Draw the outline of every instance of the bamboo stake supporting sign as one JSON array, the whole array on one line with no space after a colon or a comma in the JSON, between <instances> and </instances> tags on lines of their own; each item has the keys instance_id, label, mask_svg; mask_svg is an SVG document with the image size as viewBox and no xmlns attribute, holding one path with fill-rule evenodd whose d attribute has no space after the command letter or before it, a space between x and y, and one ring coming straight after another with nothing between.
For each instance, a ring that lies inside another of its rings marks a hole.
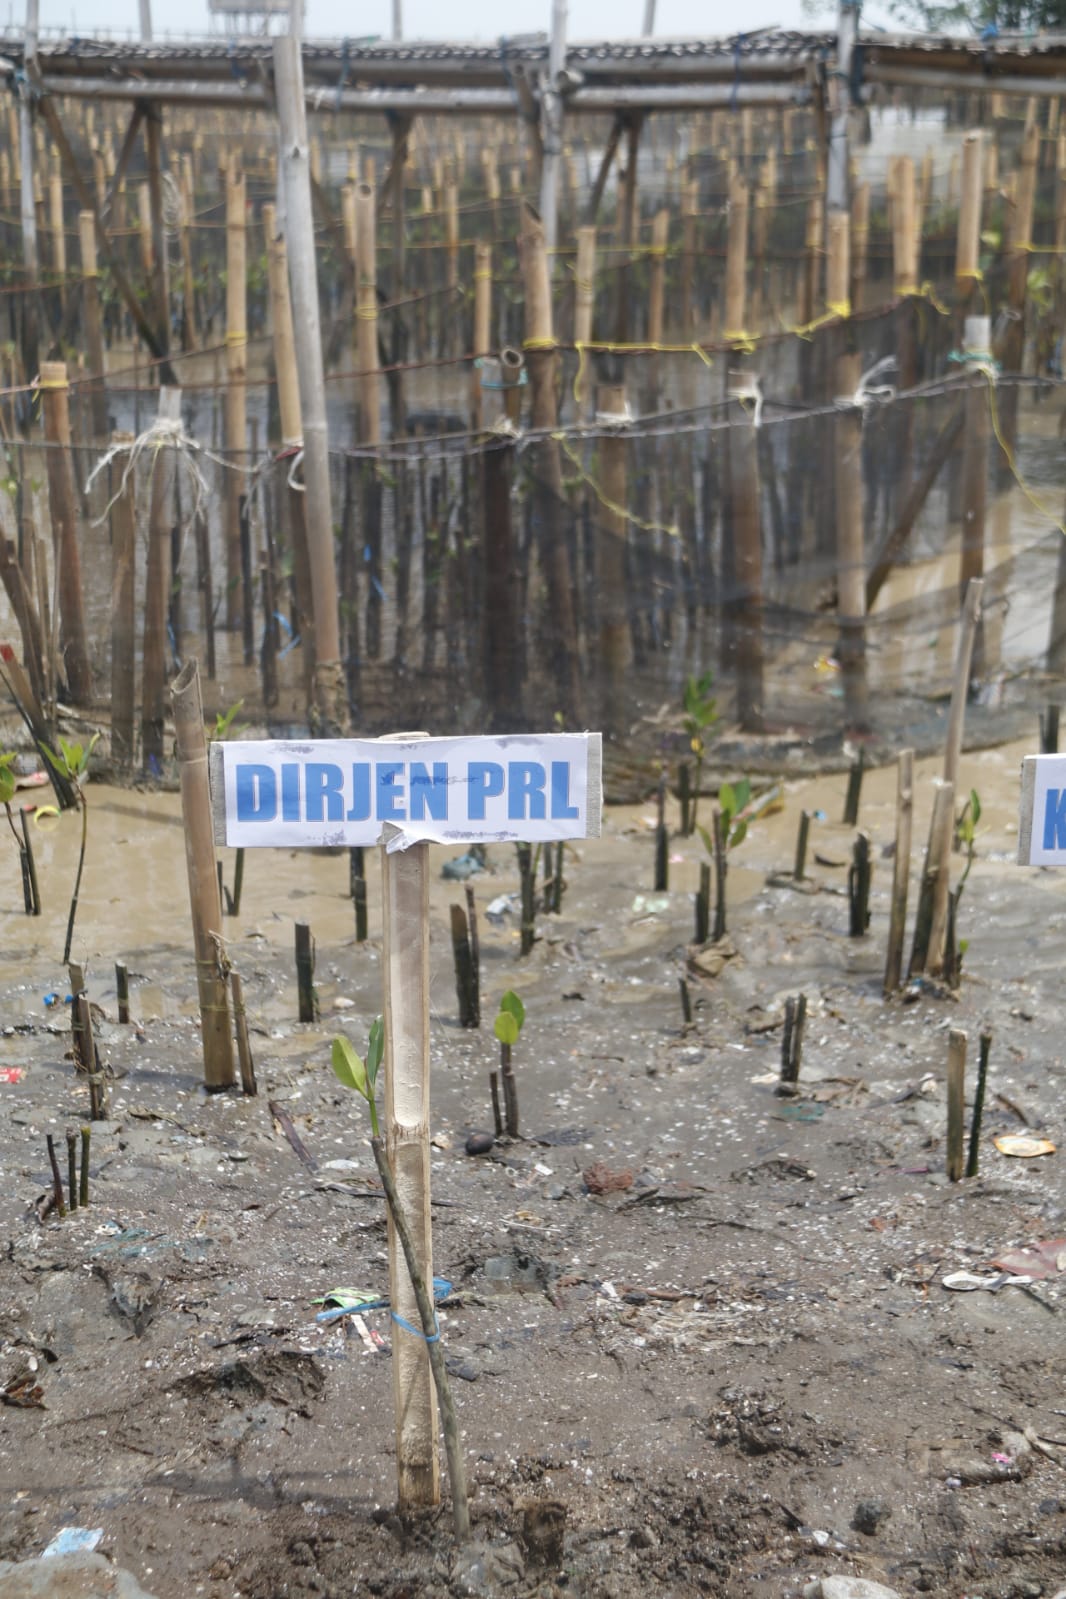
<instances>
[{"instance_id":1,"label":"bamboo stake supporting sign","mask_svg":"<svg viewBox=\"0 0 1066 1599\"><path fill-rule=\"evenodd\" d=\"M382 863L386 1153L424 1282L432 1280L429 1136L429 843L505 839L543 843L598 835L602 811L600 734L550 734L511 740L486 737L433 739L415 733L384 739L214 743L210 751L216 841L234 846L286 847L321 843L354 847L380 842ZM402 1243L389 1216L390 1301L395 1322L393 1370L400 1510L438 1502L440 1489L436 1401L428 1344L420 1330L416 1297Z\"/></svg>"}]
</instances>

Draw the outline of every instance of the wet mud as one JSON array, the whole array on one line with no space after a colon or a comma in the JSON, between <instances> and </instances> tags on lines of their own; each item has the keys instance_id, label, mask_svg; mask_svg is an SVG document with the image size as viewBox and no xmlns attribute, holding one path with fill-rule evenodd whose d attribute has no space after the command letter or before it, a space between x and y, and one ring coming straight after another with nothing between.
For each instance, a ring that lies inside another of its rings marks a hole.
<instances>
[{"instance_id":1,"label":"wet mud","mask_svg":"<svg viewBox=\"0 0 1066 1599\"><path fill-rule=\"evenodd\" d=\"M447 915L463 888L438 876L449 851L434 851L431 895L434 1267L454 1288L440 1315L471 1481L477 1557L456 1558L447 1508L402 1522L397 1516L390 1358L345 1320L318 1325L313 1300L340 1285L387 1292L384 1209L359 1101L329 1071L329 1040L343 1031L361 1048L380 1005L380 901L376 861L369 860L370 942L355 944L346 854L250 852L239 918L227 918L228 953L244 979L260 1095L203 1095L178 799L89 785L89 852L74 949L86 966L111 1110L92 1132L91 1205L61 1220L38 1215L51 1184L45 1140L83 1124L89 1099L72 1061L62 942L78 837L74 818L35 830L45 914L24 918L14 844L0 855L0 1076L0 1328L0 1559L33 1559L63 1525L103 1529L101 1547L159 1599L488 1593L788 1599L816 1577L850 1573L907 1595L1054 1596L1066 1571L1066 1403L1063 1376L1066 1243L1043 1254L1045 1276L997 1286L1005 1253L1066 1235L1061 1152L1025 1161L1000 1154L995 1136L1028 1133L1061 1147L1066 1066L1061 989L1066 888L1054 873L1015 865L1018 761L1031 742L963 758L961 788L980 790L984 814L958 929L968 945L957 996L921 981L882 999L895 781L892 768L867 773L860 815L875 861L869 934L849 939L845 881L854 830L841 826L844 776L786 782L780 809L755 821L729 870L729 943L700 969L690 958L700 839L672 837L669 892L653 893L653 805L609 808L603 837L568 850L562 911L540 917L533 955L518 957L514 850L490 848L487 873L472 878L482 939L482 1029L458 1028ZM968 1115L981 1030L993 1040L978 1176L953 1185L944 1176L948 1029L969 1034ZM523 1135L470 1158L466 1137L490 1126L491 1016L506 988L521 994L528 1018L514 1054ZM803 993L809 1002L799 1096L776 1095L785 999ZM293 921L314 929L321 1022L297 1023ZM768 884L791 868L799 810L815 811L805 887ZM916 782L916 871L938 765L921 761ZM117 1024L113 960L130 966L134 1024ZM385 1346L403 1334L378 1310L364 1319ZM310 1159L300 1160L268 1102L288 1115ZM695 1019L683 1024L677 983L688 980ZM963 1292L944 1285L962 1272L986 1284Z\"/></svg>"}]
</instances>

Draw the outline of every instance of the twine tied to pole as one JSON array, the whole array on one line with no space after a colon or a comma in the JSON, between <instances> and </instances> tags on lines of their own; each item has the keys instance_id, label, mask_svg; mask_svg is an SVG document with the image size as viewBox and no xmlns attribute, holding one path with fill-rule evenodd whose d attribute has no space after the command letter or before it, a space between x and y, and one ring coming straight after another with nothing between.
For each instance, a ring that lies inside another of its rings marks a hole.
<instances>
[{"instance_id":1,"label":"twine tied to pole","mask_svg":"<svg viewBox=\"0 0 1066 1599\"><path fill-rule=\"evenodd\" d=\"M120 484L100 515L91 522L92 527L99 527L106 521L112 509L125 492L131 475L141 457L147 454L150 461L149 482L152 478L160 450L166 448L175 449L186 467L194 489L193 517L199 516L208 494L208 485L195 457L202 456L224 469L238 472L247 477L256 475L259 466L245 467L221 457L188 435L180 419L157 417L152 424L133 440L114 443L98 461L86 481L85 490L87 495L99 474L121 455L126 457Z\"/></svg>"}]
</instances>

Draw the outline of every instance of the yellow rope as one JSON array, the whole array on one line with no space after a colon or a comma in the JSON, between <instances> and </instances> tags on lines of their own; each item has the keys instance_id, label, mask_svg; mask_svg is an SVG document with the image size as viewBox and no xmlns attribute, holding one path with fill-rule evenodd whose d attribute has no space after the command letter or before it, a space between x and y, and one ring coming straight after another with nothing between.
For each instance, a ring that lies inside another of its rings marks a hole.
<instances>
[{"instance_id":1,"label":"yellow rope","mask_svg":"<svg viewBox=\"0 0 1066 1599\"><path fill-rule=\"evenodd\" d=\"M592 491L599 503L611 512L644 533L662 533L673 538L680 537L680 529L676 524L670 526L642 519L607 497L597 483L586 471L580 459L570 446L562 431L553 433L551 437L561 445L563 452L577 471L582 480Z\"/></svg>"},{"instance_id":2,"label":"yellow rope","mask_svg":"<svg viewBox=\"0 0 1066 1599\"><path fill-rule=\"evenodd\" d=\"M1014 452L1002 433L996 400L996 387L995 374L991 367L977 363L976 368L987 382L990 415L994 436L1005 457L1012 475L1025 497L1039 514L1048 518L1060 533L1066 536L1066 525L1047 506L1043 504L1023 479L1018 469Z\"/></svg>"}]
</instances>

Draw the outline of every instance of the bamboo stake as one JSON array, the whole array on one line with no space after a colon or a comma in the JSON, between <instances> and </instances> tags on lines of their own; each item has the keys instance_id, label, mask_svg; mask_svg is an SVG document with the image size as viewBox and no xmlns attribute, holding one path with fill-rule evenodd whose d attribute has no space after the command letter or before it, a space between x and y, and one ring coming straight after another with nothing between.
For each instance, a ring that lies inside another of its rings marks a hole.
<instances>
[{"instance_id":1,"label":"bamboo stake","mask_svg":"<svg viewBox=\"0 0 1066 1599\"><path fill-rule=\"evenodd\" d=\"M946 1169L948 1180L955 1183L964 1176L965 1099L965 1073L968 1036L963 1030L951 1029L949 1033L949 1051L947 1067L947 1114Z\"/></svg>"},{"instance_id":2,"label":"bamboo stake","mask_svg":"<svg viewBox=\"0 0 1066 1599\"><path fill-rule=\"evenodd\" d=\"M316 1022L319 1018L319 1004L314 982L315 958L315 945L309 924L297 922L295 926L295 956L298 990L298 1018L301 1023Z\"/></svg>"},{"instance_id":3,"label":"bamboo stake","mask_svg":"<svg viewBox=\"0 0 1066 1599\"><path fill-rule=\"evenodd\" d=\"M900 986L911 858L913 811L913 751L905 748L898 755L896 824L890 920L883 991L886 996L896 991Z\"/></svg>"},{"instance_id":4,"label":"bamboo stake","mask_svg":"<svg viewBox=\"0 0 1066 1599\"><path fill-rule=\"evenodd\" d=\"M1019 373L1023 370L1025 347L1025 320L1039 148L1039 130L1034 123L1027 132L1023 144L1017 178L1017 191L1009 233L1009 251L1007 263L1007 301L1010 314L1003 339L1002 360L1006 373ZM1013 451L1016 444L1019 388L1009 384L1004 390L1000 404L1001 433L1008 450Z\"/></svg>"},{"instance_id":5,"label":"bamboo stake","mask_svg":"<svg viewBox=\"0 0 1066 1599\"><path fill-rule=\"evenodd\" d=\"M733 424L727 430L727 452L735 563L735 592L725 598L730 612L723 638L731 642L736 671L737 717L744 731L757 731L762 727L764 691L763 672L763 570L757 437L753 416L736 403L731 407ZM729 371L730 395L735 402L750 394L752 380L746 373Z\"/></svg>"},{"instance_id":6,"label":"bamboo stake","mask_svg":"<svg viewBox=\"0 0 1066 1599\"><path fill-rule=\"evenodd\" d=\"M980 242L982 199L983 137L981 130L971 130L963 138L962 149L961 193L957 224L955 273L958 294L964 304L968 301L979 275Z\"/></svg>"},{"instance_id":7,"label":"bamboo stake","mask_svg":"<svg viewBox=\"0 0 1066 1599\"><path fill-rule=\"evenodd\" d=\"M850 247L851 267L849 296L853 313L862 312L864 305L867 270L869 234L870 190L868 183L856 186L853 192L850 233Z\"/></svg>"},{"instance_id":8,"label":"bamboo stake","mask_svg":"<svg viewBox=\"0 0 1066 1599\"><path fill-rule=\"evenodd\" d=\"M78 214L86 342L90 373L95 380L90 390L92 424L95 444L102 444L108 433L108 405L105 374L105 360L99 278L94 222L91 212L83 211Z\"/></svg>"},{"instance_id":9,"label":"bamboo stake","mask_svg":"<svg viewBox=\"0 0 1066 1599\"><path fill-rule=\"evenodd\" d=\"M159 776L165 751L167 612L173 481L173 451L164 448L154 456L152 469L142 648L142 754L145 770L152 769L153 763ZM171 422L181 420L181 391L164 387L159 390L159 418Z\"/></svg>"},{"instance_id":10,"label":"bamboo stake","mask_svg":"<svg viewBox=\"0 0 1066 1599\"><path fill-rule=\"evenodd\" d=\"M197 349L199 341L191 226L195 211L195 187L192 158L188 152L182 156L180 244L182 263L184 339L184 349L191 351Z\"/></svg>"},{"instance_id":11,"label":"bamboo stake","mask_svg":"<svg viewBox=\"0 0 1066 1599\"><path fill-rule=\"evenodd\" d=\"M492 347L492 248L486 241L478 240L474 248L474 284L473 351L475 357L471 379L471 423L474 431L480 431L485 425L484 404L484 391L482 386L480 362L490 355Z\"/></svg>"},{"instance_id":12,"label":"bamboo stake","mask_svg":"<svg viewBox=\"0 0 1066 1599\"><path fill-rule=\"evenodd\" d=\"M979 1037L979 1054L978 1075L974 1098L965 1177L976 1177L979 1173L980 1141L987 1082L988 1067L992 1036L988 1031L982 1031Z\"/></svg>"},{"instance_id":13,"label":"bamboo stake","mask_svg":"<svg viewBox=\"0 0 1066 1599\"><path fill-rule=\"evenodd\" d=\"M967 584L960 621L960 626L946 739L943 774L945 781L956 782L962 745L965 712L969 689L974 640L981 614L982 579L972 577Z\"/></svg>"},{"instance_id":14,"label":"bamboo stake","mask_svg":"<svg viewBox=\"0 0 1066 1599\"><path fill-rule=\"evenodd\" d=\"M580 351L592 341L595 292L596 228L590 224L577 228L577 248L575 278L574 342ZM581 417L587 420L592 415L593 386L589 380L586 366L582 363L580 388L575 394Z\"/></svg>"},{"instance_id":15,"label":"bamboo stake","mask_svg":"<svg viewBox=\"0 0 1066 1599\"><path fill-rule=\"evenodd\" d=\"M42 362L40 376L45 438L50 447L47 451L47 472L53 529L53 547L59 599L60 645L69 694L74 705L85 706L91 701L92 683L86 636L77 517L77 503L73 476L67 368L63 362Z\"/></svg>"},{"instance_id":16,"label":"bamboo stake","mask_svg":"<svg viewBox=\"0 0 1066 1599\"><path fill-rule=\"evenodd\" d=\"M135 474L131 472L112 509L111 518L111 747L112 757L121 769L128 771L132 765L134 753L136 615L136 593ZM133 444L133 434L116 432L111 439L112 447Z\"/></svg>"},{"instance_id":17,"label":"bamboo stake","mask_svg":"<svg viewBox=\"0 0 1066 1599\"><path fill-rule=\"evenodd\" d=\"M181 786L182 807L204 1057L204 1083L209 1092L230 1088L234 1082L234 1065L225 970L221 939L222 917L215 861L202 702L197 661L190 659L171 686Z\"/></svg>"},{"instance_id":18,"label":"bamboo stake","mask_svg":"<svg viewBox=\"0 0 1066 1599\"><path fill-rule=\"evenodd\" d=\"M985 561L985 529L990 422L987 375L982 371L970 377L965 399L962 465L962 519L960 581L966 591L971 580L983 578ZM987 361L991 342L991 323L988 317L966 317L963 345L964 354L974 361ZM981 678L984 670L982 629L978 625L974 641L973 674Z\"/></svg>"},{"instance_id":19,"label":"bamboo stake","mask_svg":"<svg viewBox=\"0 0 1066 1599\"><path fill-rule=\"evenodd\" d=\"M745 337L749 197L747 185L741 177L734 177L730 186L725 274L724 337L729 342L742 341Z\"/></svg>"},{"instance_id":20,"label":"bamboo stake","mask_svg":"<svg viewBox=\"0 0 1066 1599\"><path fill-rule=\"evenodd\" d=\"M230 971L230 983L238 1056L243 1094L254 1097L258 1092L247 1022L247 1017L243 993L242 979L236 971Z\"/></svg>"},{"instance_id":21,"label":"bamboo stake","mask_svg":"<svg viewBox=\"0 0 1066 1599\"><path fill-rule=\"evenodd\" d=\"M848 319L831 334L836 344L835 391L840 408L835 419L835 432L838 618L840 627L839 650L847 724L852 731L865 727L868 713L868 691L866 667L864 514L862 453L863 409L855 398L861 381L862 357ZM850 305L849 212L835 209L828 214L827 309L849 319Z\"/></svg>"},{"instance_id":22,"label":"bamboo stake","mask_svg":"<svg viewBox=\"0 0 1066 1599\"><path fill-rule=\"evenodd\" d=\"M226 184L226 339L225 445L235 467L244 465L247 446L247 294L246 271L246 207L245 180L235 161L228 173ZM226 624L228 630L240 628L243 615L240 508L243 480L241 472L232 469L225 474Z\"/></svg>"},{"instance_id":23,"label":"bamboo stake","mask_svg":"<svg viewBox=\"0 0 1066 1599\"><path fill-rule=\"evenodd\" d=\"M596 583L599 595L600 636L598 653L602 671L603 717L605 729L620 734L625 718L623 698L626 676L632 661L626 578L627 531L624 510L627 498L626 477L626 442L620 428L605 433L600 442L602 497L594 506ZM610 385L597 390L597 410L602 416L626 416L626 391L623 385Z\"/></svg>"},{"instance_id":24,"label":"bamboo stake","mask_svg":"<svg viewBox=\"0 0 1066 1599\"><path fill-rule=\"evenodd\" d=\"M364 444L379 445L381 437L378 371L376 250L376 211L375 192L370 183L358 184L356 191L356 274L357 292L356 319L358 404L360 420L359 437Z\"/></svg>"},{"instance_id":25,"label":"bamboo stake","mask_svg":"<svg viewBox=\"0 0 1066 1599\"><path fill-rule=\"evenodd\" d=\"M929 964L936 885L939 877L946 874L952 834L954 790L953 783L935 780L934 803L916 913L911 957L908 969L908 978L924 972ZM943 900L946 906L946 889Z\"/></svg>"},{"instance_id":26,"label":"bamboo stake","mask_svg":"<svg viewBox=\"0 0 1066 1599\"><path fill-rule=\"evenodd\" d=\"M389 835L399 831L385 823L381 852L384 923L384 993L386 1149L393 1179L412 1232L412 1255L424 1281L432 1282L432 1233L430 1200L429 1121L429 876L428 845L419 842L404 850L388 851ZM440 1502L436 1403L427 1344L423 1340L407 1337L396 1340L392 1362L397 1444L398 1493L400 1509ZM410 1321L417 1308L411 1276L390 1210L389 1245L390 1302L394 1313Z\"/></svg>"}]
</instances>

